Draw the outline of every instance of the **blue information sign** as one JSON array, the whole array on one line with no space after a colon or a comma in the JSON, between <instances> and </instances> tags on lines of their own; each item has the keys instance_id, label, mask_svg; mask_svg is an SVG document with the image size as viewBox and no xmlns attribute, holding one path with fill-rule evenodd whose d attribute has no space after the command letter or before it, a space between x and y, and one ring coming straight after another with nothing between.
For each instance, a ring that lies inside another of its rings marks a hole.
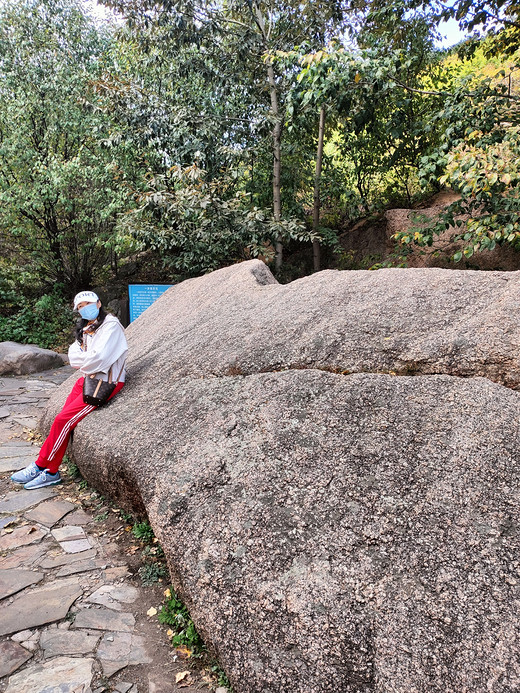
<instances>
[{"instance_id":1,"label":"blue information sign","mask_svg":"<svg viewBox=\"0 0 520 693\"><path fill-rule=\"evenodd\" d=\"M128 285L129 299L129 314L130 322L134 321L143 312L153 303L169 288L174 285L166 284L138 284L138 285Z\"/></svg>"}]
</instances>

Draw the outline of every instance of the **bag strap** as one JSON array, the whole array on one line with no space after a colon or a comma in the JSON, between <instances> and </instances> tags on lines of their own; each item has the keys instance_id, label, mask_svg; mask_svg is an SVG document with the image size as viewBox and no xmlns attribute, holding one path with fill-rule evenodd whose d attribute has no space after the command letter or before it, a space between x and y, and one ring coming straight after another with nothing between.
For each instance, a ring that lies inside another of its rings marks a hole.
<instances>
[{"instance_id":1,"label":"bag strap","mask_svg":"<svg viewBox=\"0 0 520 693\"><path fill-rule=\"evenodd\" d=\"M126 358L122 366L118 377L116 382L116 386L118 384L121 376L125 367L126 362ZM111 366L109 373L109 379L112 368Z\"/></svg>"}]
</instances>

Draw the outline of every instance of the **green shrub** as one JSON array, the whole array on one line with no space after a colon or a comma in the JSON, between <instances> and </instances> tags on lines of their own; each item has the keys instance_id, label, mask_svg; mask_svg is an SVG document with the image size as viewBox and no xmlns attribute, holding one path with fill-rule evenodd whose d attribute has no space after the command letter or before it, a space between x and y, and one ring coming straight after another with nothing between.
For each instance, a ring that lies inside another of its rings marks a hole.
<instances>
[{"instance_id":1,"label":"green shrub","mask_svg":"<svg viewBox=\"0 0 520 693\"><path fill-rule=\"evenodd\" d=\"M159 581L159 580L167 575L167 571L164 565L157 563L147 563L139 568L138 573L141 579L143 586L150 586Z\"/></svg>"},{"instance_id":2,"label":"green shrub","mask_svg":"<svg viewBox=\"0 0 520 693\"><path fill-rule=\"evenodd\" d=\"M135 537L143 542L148 544L152 543L155 536L153 530L149 524L147 521L135 524L132 528L132 533Z\"/></svg>"},{"instance_id":3,"label":"green shrub","mask_svg":"<svg viewBox=\"0 0 520 693\"><path fill-rule=\"evenodd\" d=\"M158 615L158 619L160 623L169 625L173 633L171 640L173 646L176 647L183 645L189 648L192 652L192 656L201 656L206 650L204 643L198 633L186 607L173 590L173 588L166 590L167 598L167 603L161 607Z\"/></svg>"},{"instance_id":4,"label":"green shrub","mask_svg":"<svg viewBox=\"0 0 520 693\"><path fill-rule=\"evenodd\" d=\"M18 302L19 310L7 316L0 316L0 341L12 341L25 344L36 344L43 348L52 348L62 345L70 335L73 322L73 317L70 307L63 297L59 287L53 293L45 294L35 301L22 297Z\"/></svg>"}]
</instances>

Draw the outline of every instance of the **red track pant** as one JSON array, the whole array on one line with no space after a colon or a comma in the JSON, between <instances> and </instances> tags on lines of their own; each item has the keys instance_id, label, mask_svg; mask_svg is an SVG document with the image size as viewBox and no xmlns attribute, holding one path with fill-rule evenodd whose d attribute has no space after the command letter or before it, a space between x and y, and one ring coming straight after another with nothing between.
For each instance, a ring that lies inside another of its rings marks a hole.
<instances>
[{"instance_id":1,"label":"red track pant","mask_svg":"<svg viewBox=\"0 0 520 693\"><path fill-rule=\"evenodd\" d=\"M49 433L41 449L36 464L47 469L53 474L57 472L67 448L71 432L80 421L97 408L84 403L82 393L84 378L82 377L77 380L60 413L56 416ZM110 398L114 397L123 387L125 383L118 383Z\"/></svg>"}]
</instances>

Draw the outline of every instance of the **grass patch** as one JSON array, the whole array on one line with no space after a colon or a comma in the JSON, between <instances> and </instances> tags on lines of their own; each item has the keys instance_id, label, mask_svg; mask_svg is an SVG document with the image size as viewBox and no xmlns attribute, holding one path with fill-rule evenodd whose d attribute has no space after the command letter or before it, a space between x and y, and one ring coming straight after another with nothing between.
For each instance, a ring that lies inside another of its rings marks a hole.
<instances>
[{"instance_id":1,"label":"grass patch","mask_svg":"<svg viewBox=\"0 0 520 693\"><path fill-rule=\"evenodd\" d=\"M151 544L155 537L153 530L147 521L135 524L132 528L132 533L134 537L147 544Z\"/></svg>"}]
</instances>

